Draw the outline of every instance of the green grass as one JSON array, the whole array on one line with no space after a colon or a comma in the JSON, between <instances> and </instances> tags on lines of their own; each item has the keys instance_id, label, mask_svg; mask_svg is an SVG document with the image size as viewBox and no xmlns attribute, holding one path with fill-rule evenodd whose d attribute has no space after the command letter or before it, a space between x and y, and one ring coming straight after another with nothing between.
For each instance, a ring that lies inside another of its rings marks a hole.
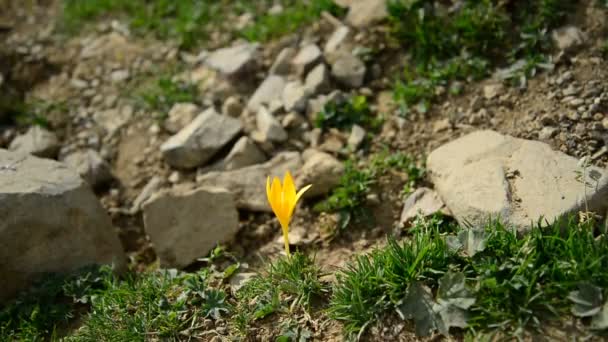
<instances>
[{"instance_id":1,"label":"green grass","mask_svg":"<svg viewBox=\"0 0 608 342\"><path fill-rule=\"evenodd\" d=\"M353 218L358 219L368 216L365 205L368 195L381 176L385 174L389 170L393 170L406 173L408 177L407 181L404 185L403 192L406 193L410 192L414 186L424 178L425 174L424 168L417 165L416 161L406 154L400 153L389 154L385 151L372 157L369 162L361 167L356 159L349 159L344 164L345 170L340 180L340 184L333 190L328 198L314 206L315 211L338 213L341 215L338 224L339 231L347 227Z\"/></svg>"},{"instance_id":2,"label":"green grass","mask_svg":"<svg viewBox=\"0 0 608 342\"><path fill-rule=\"evenodd\" d=\"M237 304L232 321L237 331L246 335L250 326L254 321L263 319L277 313L291 313L298 310L309 310L316 299L320 299L327 295L328 286L320 280L322 273L319 267L315 265L314 259L307 255L297 252L290 257L282 257L269 264L266 271L256 276L244 285L236 295Z\"/></svg>"},{"instance_id":3,"label":"green grass","mask_svg":"<svg viewBox=\"0 0 608 342\"><path fill-rule=\"evenodd\" d=\"M571 314L573 292L583 284L593 284L604 291L608 290L608 240L605 235L595 236L593 222L579 224L572 220L566 223L567 229L563 230L563 222L544 228L533 228L530 234L518 239L516 232L497 222L490 223L482 230L459 228L453 233L455 226L436 217L429 220L417 220L412 237L400 243L389 237L388 246L358 258L338 274L329 309L330 317L344 322L346 334L357 334L384 315L396 309L405 317L413 318L421 335L435 329L447 331L452 326L458 326L474 334L497 330L507 334L521 337L526 329L541 330L546 321L564 319ZM457 289L460 295L456 295L449 289ZM434 310L420 309L436 305Z\"/></svg>"},{"instance_id":4,"label":"green grass","mask_svg":"<svg viewBox=\"0 0 608 342\"><path fill-rule=\"evenodd\" d=\"M283 11L277 14L263 14L256 18L255 22L240 31L240 35L251 41L259 41L264 42L294 32L315 20L325 11L338 16L342 15L344 11L331 0L312 0L306 2L289 0L287 1L281 1L284 7Z\"/></svg>"},{"instance_id":5,"label":"green grass","mask_svg":"<svg viewBox=\"0 0 608 342\"><path fill-rule=\"evenodd\" d=\"M316 127L324 129L334 128L343 129L348 129L356 124L376 130L381 124L381 119L374 116L371 110L368 102L366 96L354 96L346 100L328 102L316 116L314 122Z\"/></svg>"},{"instance_id":6,"label":"green grass","mask_svg":"<svg viewBox=\"0 0 608 342\"><path fill-rule=\"evenodd\" d=\"M162 121L167 118L168 113L175 104L180 103L198 103L198 90L196 86L191 84L173 81L168 77L160 77L148 87L139 90L137 98L144 108L156 113L157 119Z\"/></svg>"},{"instance_id":7,"label":"green grass","mask_svg":"<svg viewBox=\"0 0 608 342\"><path fill-rule=\"evenodd\" d=\"M439 1L429 0L391 0L388 5L390 26L395 40L411 53L413 64L406 68L404 77L398 79L395 88L395 99L400 105L402 114L407 114L414 108L419 112L424 113L438 96L437 90L439 86L447 88L455 81L465 81L487 76L496 67L502 67L520 61L524 61L521 67L507 75L508 79L517 82L531 76L548 62L547 54L551 49L550 30L560 25L577 2L576 0L539 0L509 3L497 0L463 1L462 6L448 14Z\"/></svg>"}]
</instances>

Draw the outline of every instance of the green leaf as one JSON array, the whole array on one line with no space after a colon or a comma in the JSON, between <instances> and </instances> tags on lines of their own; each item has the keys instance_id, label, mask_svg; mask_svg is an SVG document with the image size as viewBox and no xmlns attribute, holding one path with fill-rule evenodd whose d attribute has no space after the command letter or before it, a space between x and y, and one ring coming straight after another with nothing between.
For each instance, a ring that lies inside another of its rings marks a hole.
<instances>
[{"instance_id":1,"label":"green leaf","mask_svg":"<svg viewBox=\"0 0 608 342\"><path fill-rule=\"evenodd\" d=\"M465 253L470 257L472 257L479 252L485 251L487 238L485 231L481 229L475 229L471 228L469 229L464 229L458 233L458 239L462 245Z\"/></svg>"},{"instance_id":2,"label":"green leaf","mask_svg":"<svg viewBox=\"0 0 608 342\"><path fill-rule=\"evenodd\" d=\"M428 336L434 331L438 329L442 332L447 334L447 330L443 324L440 316L433 309L434 303L430 289L420 283L414 282L408 287L405 298L400 301L397 305L397 311L402 319L413 319L415 323L415 328L417 336Z\"/></svg>"},{"instance_id":3,"label":"green leaf","mask_svg":"<svg viewBox=\"0 0 608 342\"><path fill-rule=\"evenodd\" d=\"M229 266L224 270L224 274L223 275L224 279L230 278L240 267L240 263L234 263Z\"/></svg>"},{"instance_id":4,"label":"green leaf","mask_svg":"<svg viewBox=\"0 0 608 342\"><path fill-rule=\"evenodd\" d=\"M578 290L570 292L568 297L574 304L571 310L573 314L578 317L589 317L598 314L602 308L602 292L600 288L588 283L580 283L578 286Z\"/></svg>"},{"instance_id":5,"label":"green leaf","mask_svg":"<svg viewBox=\"0 0 608 342\"><path fill-rule=\"evenodd\" d=\"M439 287L437 297L437 303L434 307L434 311L439 314L447 331L451 327L467 328L468 314L466 310L475 303L475 299L466 286L466 281L464 273L460 272L447 272L439 281Z\"/></svg>"}]
</instances>

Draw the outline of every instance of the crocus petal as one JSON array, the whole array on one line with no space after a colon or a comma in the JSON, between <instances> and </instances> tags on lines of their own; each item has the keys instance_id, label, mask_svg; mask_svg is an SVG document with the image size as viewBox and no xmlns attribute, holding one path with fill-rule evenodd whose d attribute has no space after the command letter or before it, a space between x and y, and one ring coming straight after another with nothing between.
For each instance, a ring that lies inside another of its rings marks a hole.
<instances>
[{"instance_id":1,"label":"crocus petal","mask_svg":"<svg viewBox=\"0 0 608 342\"><path fill-rule=\"evenodd\" d=\"M312 184L308 185L299 190L296 196L295 197L295 202L297 205L297 203L301 197L305 192L311 188Z\"/></svg>"},{"instance_id":2,"label":"crocus petal","mask_svg":"<svg viewBox=\"0 0 608 342\"><path fill-rule=\"evenodd\" d=\"M271 187L271 206L276 216L280 218L281 212L282 212L281 201L281 197L282 187L280 181L277 177L274 177Z\"/></svg>"},{"instance_id":3,"label":"crocus petal","mask_svg":"<svg viewBox=\"0 0 608 342\"><path fill-rule=\"evenodd\" d=\"M296 191L294 182L292 177L289 171L287 171L284 178L283 185L283 190L285 207L284 208L286 216L291 216L291 213L296 203L295 204Z\"/></svg>"}]
</instances>

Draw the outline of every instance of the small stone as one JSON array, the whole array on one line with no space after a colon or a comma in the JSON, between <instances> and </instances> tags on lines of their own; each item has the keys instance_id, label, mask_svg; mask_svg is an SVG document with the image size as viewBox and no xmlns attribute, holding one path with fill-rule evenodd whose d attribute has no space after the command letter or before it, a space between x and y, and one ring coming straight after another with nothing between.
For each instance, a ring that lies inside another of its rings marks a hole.
<instances>
[{"instance_id":1,"label":"small stone","mask_svg":"<svg viewBox=\"0 0 608 342\"><path fill-rule=\"evenodd\" d=\"M194 262L198 258L206 256L217 244L229 242L236 234L239 228L239 215L235 205L234 196L225 189L214 187L203 187L193 190L182 188L175 188L170 191L162 192L153 196L143 206L145 230L154 246L156 252L160 260L161 268L173 267L182 268Z\"/></svg>"},{"instance_id":2,"label":"small stone","mask_svg":"<svg viewBox=\"0 0 608 342\"><path fill-rule=\"evenodd\" d=\"M439 133L448 130L451 126L450 120L446 118L447 119L442 119L434 122L433 127L433 133Z\"/></svg>"},{"instance_id":3,"label":"small stone","mask_svg":"<svg viewBox=\"0 0 608 342\"><path fill-rule=\"evenodd\" d=\"M558 130L556 127L546 126L544 127L543 127L539 133L539 140L544 141L548 140L554 136L557 132Z\"/></svg>"},{"instance_id":4,"label":"small stone","mask_svg":"<svg viewBox=\"0 0 608 342\"><path fill-rule=\"evenodd\" d=\"M581 46L585 43L586 39L586 35L578 28L573 26L566 26L561 28L557 29L552 32L552 37L555 43L560 50L567 52L571 52L575 49Z\"/></svg>"},{"instance_id":5,"label":"small stone","mask_svg":"<svg viewBox=\"0 0 608 342\"><path fill-rule=\"evenodd\" d=\"M292 64L297 72L297 74L302 75L306 73L314 67L322 58L322 53L319 47L315 44L309 44L300 49L297 55L292 59Z\"/></svg>"},{"instance_id":6,"label":"small stone","mask_svg":"<svg viewBox=\"0 0 608 342\"><path fill-rule=\"evenodd\" d=\"M61 160L72 169L79 173L82 178L94 188L102 186L108 183L113 178L111 173L109 164L101 157L97 151L90 149L86 149L69 154Z\"/></svg>"},{"instance_id":7,"label":"small stone","mask_svg":"<svg viewBox=\"0 0 608 342\"><path fill-rule=\"evenodd\" d=\"M488 99L489 100L493 99L500 95L504 93L504 85L501 83L492 83L494 84L489 84L484 86L483 88L483 92L484 98Z\"/></svg>"},{"instance_id":8,"label":"small stone","mask_svg":"<svg viewBox=\"0 0 608 342\"><path fill-rule=\"evenodd\" d=\"M365 64L360 59L349 53L342 53L335 61L332 65L332 69L331 71L332 75L337 81L346 86L353 88L357 88L363 85L366 69Z\"/></svg>"},{"instance_id":9,"label":"small stone","mask_svg":"<svg viewBox=\"0 0 608 342\"><path fill-rule=\"evenodd\" d=\"M243 129L240 120L217 114L213 108L209 109L197 116L193 122L171 137L161 146L161 151L165 160L173 167L187 169L196 167L202 165L210 159L239 133Z\"/></svg>"},{"instance_id":10,"label":"small stone","mask_svg":"<svg viewBox=\"0 0 608 342\"><path fill-rule=\"evenodd\" d=\"M356 124L352 126L351 132L347 142L348 146L352 148L353 150L357 150L361 144L362 144L365 139L366 135L366 131L360 126Z\"/></svg>"},{"instance_id":11,"label":"small stone","mask_svg":"<svg viewBox=\"0 0 608 342\"><path fill-rule=\"evenodd\" d=\"M373 23L384 20L388 15L386 0L351 0L350 7L346 18L346 22L355 27L360 28L369 26Z\"/></svg>"},{"instance_id":12,"label":"small stone","mask_svg":"<svg viewBox=\"0 0 608 342\"><path fill-rule=\"evenodd\" d=\"M266 156L250 138L246 137L241 137L235 144L229 153L223 161L223 170L230 171L257 164L262 163L266 161Z\"/></svg>"},{"instance_id":13,"label":"small stone","mask_svg":"<svg viewBox=\"0 0 608 342\"><path fill-rule=\"evenodd\" d=\"M255 112L261 107L259 106L267 105L274 100L279 100L281 99L286 82L284 77L275 75L270 75L263 81L251 97L248 103L247 108L254 112Z\"/></svg>"},{"instance_id":14,"label":"small stone","mask_svg":"<svg viewBox=\"0 0 608 342\"><path fill-rule=\"evenodd\" d=\"M449 211L437 193L429 188L422 187L417 189L411 194L407 198L404 203L400 219L401 223L406 224L410 223L419 215L426 217L440 212L449 216Z\"/></svg>"},{"instance_id":15,"label":"small stone","mask_svg":"<svg viewBox=\"0 0 608 342\"><path fill-rule=\"evenodd\" d=\"M347 26L341 26L336 28L326 43L324 50L324 54L328 55L332 54L338 51L345 43L348 39L351 31Z\"/></svg>"},{"instance_id":16,"label":"small stone","mask_svg":"<svg viewBox=\"0 0 608 342\"><path fill-rule=\"evenodd\" d=\"M168 181L173 184L179 183L181 179L181 176L179 171L173 171L168 178Z\"/></svg>"},{"instance_id":17,"label":"small stone","mask_svg":"<svg viewBox=\"0 0 608 342\"><path fill-rule=\"evenodd\" d=\"M130 75L129 71L127 70L115 70L117 71L113 71L110 75L110 79L112 83L121 83L129 79Z\"/></svg>"},{"instance_id":18,"label":"small stone","mask_svg":"<svg viewBox=\"0 0 608 342\"><path fill-rule=\"evenodd\" d=\"M274 75L289 75L291 68L291 63L297 51L291 47L286 47L280 51L272 65L269 70L269 74Z\"/></svg>"},{"instance_id":19,"label":"small stone","mask_svg":"<svg viewBox=\"0 0 608 342\"><path fill-rule=\"evenodd\" d=\"M310 184L314 184L304 195L305 198L310 198L327 194L336 186L340 183L340 179L344 171L344 167L343 163L327 153L316 151L312 151L306 158L304 164L300 170L296 173L295 178L296 186L301 187Z\"/></svg>"},{"instance_id":20,"label":"small stone","mask_svg":"<svg viewBox=\"0 0 608 342\"><path fill-rule=\"evenodd\" d=\"M222 108L222 113L225 115L230 116L236 118L240 116L244 108L241 102L238 97L234 96L229 96L224 102Z\"/></svg>"},{"instance_id":21,"label":"small stone","mask_svg":"<svg viewBox=\"0 0 608 342\"><path fill-rule=\"evenodd\" d=\"M211 53L205 61L206 65L228 76L233 76L242 73L251 68L251 66L256 62L258 51L258 44L243 43L237 45L217 50Z\"/></svg>"},{"instance_id":22,"label":"small stone","mask_svg":"<svg viewBox=\"0 0 608 342\"><path fill-rule=\"evenodd\" d=\"M303 116L296 112L290 112L285 115L285 116L282 121L282 123L283 127L288 128L295 128L301 126L301 125L306 123L306 119Z\"/></svg>"},{"instance_id":23,"label":"small stone","mask_svg":"<svg viewBox=\"0 0 608 342\"><path fill-rule=\"evenodd\" d=\"M142 205L155 193L161 188L162 184L162 180L159 176L155 176L147 183L133 202L130 212L132 215L136 214L140 210Z\"/></svg>"},{"instance_id":24,"label":"small stone","mask_svg":"<svg viewBox=\"0 0 608 342\"><path fill-rule=\"evenodd\" d=\"M60 146L58 138L54 133L36 125L29 127L27 132L14 138L9 146L9 150L17 153L28 154L43 158L55 158L59 152Z\"/></svg>"},{"instance_id":25,"label":"small stone","mask_svg":"<svg viewBox=\"0 0 608 342\"><path fill-rule=\"evenodd\" d=\"M74 78L70 80L70 84L73 88L78 89L84 89L88 87L89 85L87 81L81 79L75 78Z\"/></svg>"},{"instance_id":26,"label":"small stone","mask_svg":"<svg viewBox=\"0 0 608 342\"><path fill-rule=\"evenodd\" d=\"M286 111L293 111L304 112L306 108L307 101L310 95L307 89L301 82L297 81L294 81L287 83L283 91L282 98L282 102Z\"/></svg>"},{"instance_id":27,"label":"small stone","mask_svg":"<svg viewBox=\"0 0 608 342\"><path fill-rule=\"evenodd\" d=\"M257 127L258 131L262 134L264 140L268 141L281 142L286 141L288 137L287 133L277 119L273 116L269 112L265 107L260 107L257 113L256 118Z\"/></svg>"},{"instance_id":28,"label":"small stone","mask_svg":"<svg viewBox=\"0 0 608 342\"><path fill-rule=\"evenodd\" d=\"M166 130L171 133L176 133L185 127L193 121L200 112L200 108L196 105L191 103L176 103L169 112L166 120L164 120L163 125Z\"/></svg>"},{"instance_id":29,"label":"small stone","mask_svg":"<svg viewBox=\"0 0 608 342\"><path fill-rule=\"evenodd\" d=\"M234 274L230 279L230 288L233 294L236 294L245 284L251 280L257 275L256 273L246 272L241 272ZM221 341L221 338L218 340Z\"/></svg>"},{"instance_id":30,"label":"small stone","mask_svg":"<svg viewBox=\"0 0 608 342\"><path fill-rule=\"evenodd\" d=\"M344 147L344 142L342 138L338 135L336 134L330 134L319 147L320 150L332 153L339 153Z\"/></svg>"},{"instance_id":31,"label":"small stone","mask_svg":"<svg viewBox=\"0 0 608 342\"><path fill-rule=\"evenodd\" d=\"M108 136L113 136L124 126L129 122L133 115L133 107L129 106L124 106L120 108L114 108L103 111L96 112L93 117L95 121L105 130Z\"/></svg>"},{"instance_id":32,"label":"small stone","mask_svg":"<svg viewBox=\"0 0 608 342\"><path fill-rule=\"evenodd\" d=\"M310 95L315 95L321 93L327 92L330 87L329 80L330 82L329 71L325 64L321 63L311 70L306 77L305 84L305 88Z\"/></svg>"}]
</instances>

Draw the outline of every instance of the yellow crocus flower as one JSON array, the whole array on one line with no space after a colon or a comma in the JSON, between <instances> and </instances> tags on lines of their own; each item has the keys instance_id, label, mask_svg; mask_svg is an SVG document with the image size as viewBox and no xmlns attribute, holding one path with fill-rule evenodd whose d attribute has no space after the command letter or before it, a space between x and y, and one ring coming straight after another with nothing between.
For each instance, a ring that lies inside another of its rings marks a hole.
<instances>
[{"instance_id":1,"label":"yellow crocus flower","mask_svg":"<svg viewBox=\"0 0 608 342\"><path fill-rule=\"evenodd\" d=\"M289 171L286 171L282 185L278 177L274 177L271 185L270 177L267 178L266 190L268 200L273 211L280 223L284 239L286 255L290 256L288 234L290 221L298 201L304 193L306 191L311 187L311 185L305 186L296 193L295 185L292 177Z\"/></svg>"}]
</instances>

